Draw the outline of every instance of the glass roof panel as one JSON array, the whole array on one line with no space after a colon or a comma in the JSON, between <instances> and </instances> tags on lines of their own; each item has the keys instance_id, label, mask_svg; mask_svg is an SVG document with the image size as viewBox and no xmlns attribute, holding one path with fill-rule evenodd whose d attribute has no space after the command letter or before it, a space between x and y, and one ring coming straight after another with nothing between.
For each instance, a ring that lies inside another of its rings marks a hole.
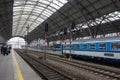
<instances>
[{"instance_id":1,"label":"glass roof panel","mask_svg":"<svg viewBox=\"0 0 120 80\"><path fill-rule=\"evenodd\" d=\"M29 32L36 28L39 25L45 20L52 15L52 14L66 3L67 3L67 0L14 0L13 11L13 29L12 33L13 31L13 36L18 35L22 36L26 35L26 27L29 26L30 28Z\"/></svg>"},{"instance_id":2,"label":"glass roof panel","mask_svg":"<svg viewBox=\"0 0 120 80\"><path fill-rule=\"evenodd\" d=\"M56 9L49 6L48 9L49 9L55 12L56 10Z\"/></svg>"},{"instance_id":3,"label":"glass roof panel","mask_svg":"<svg viewBox=\"0 0 120 80\"><path fill-rule=\"evenodd\" d=\"M50 2L50 0L42 0L41 2L45 4L49 4Z\"/></svg>"},{"instance_id":4,"label":"glass roof panel","mask_svg":"<svg viewBox=\"0 0 120 80\"><path fill-rule=\"evenodd\" d=\"M96 18L95 21L89 24L90 26L95 26L99 24L103 24L103 23L111 22L116 20L120 20L120 12L117 11L110 13L99 18ZM84 24L83 23L78 24L77 26L80 28L80 26L82 26L82 28L88 28L88 25L87 25L90 21L86 22L86 23L84 23ZM105 18L104 17L105 17ZM104 18L104 19L103 19ZM82 24L83 24L83 25Z\"/></svg>"},{"instance_id":5,"label":"glass roof panel","mask_svg":"<svg viewBox=\"0 0 120 80\"><path fill-rule=\"evenodd\" d=\"M34 1L27 1L26 4L36 5L35 4L37 3Z\"/></svg>"},{"instance_id":6,"label":"glass roof panel","mask_svg":"<svg viewBox=\"0 0 120 80\"><path fill-rule=\"evenodd\" d=\"M56 5L53 3L50 4L50 5L55 8L58 9L61 7L57 5Z\"/></svg>"},{"instance_id":7,"label":"glass roof panel","mask_svg":"<svg viewBox=\"0 0 120 80\"><path fill-rule=\"evenodd\" d=\"M37 6L46 7L47 5L46 4L38 3Z\"/></svg>"}]
</instances>

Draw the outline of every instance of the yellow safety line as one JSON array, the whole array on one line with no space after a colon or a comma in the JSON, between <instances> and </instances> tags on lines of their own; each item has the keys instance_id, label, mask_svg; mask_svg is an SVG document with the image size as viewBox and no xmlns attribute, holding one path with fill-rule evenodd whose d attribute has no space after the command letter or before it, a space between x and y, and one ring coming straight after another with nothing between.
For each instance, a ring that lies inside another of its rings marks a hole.
<instances>
[{"instance_id":1,"label":"yellow safety line","mask_svg":"<svg viewBox=\"0 0 120 80\"><path fill-rule=\"evenodd\" d=\"M15 56L15 55L14 53L13 57L16 67L19 79L20 80L24 80L23 76L20 69L19 65Z\"/></svg>"}]
</instances>

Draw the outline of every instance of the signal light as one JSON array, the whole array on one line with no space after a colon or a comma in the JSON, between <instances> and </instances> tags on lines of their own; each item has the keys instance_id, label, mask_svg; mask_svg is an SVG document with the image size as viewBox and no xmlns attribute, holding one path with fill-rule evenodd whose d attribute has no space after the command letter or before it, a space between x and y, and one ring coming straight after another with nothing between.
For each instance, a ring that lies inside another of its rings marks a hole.
<instances>
[{"instance_id":1,"label":"signal light","mask_svg":"<svg viewBox=\"0 0 120 80\"><path fill-rule=\"evenodd\" d=\"M67 33L67 28L65 26L64 31L64 35L68 34Z\"/></svg>"},{"instance_id":2,"label":"signal light","mask_svg":"<svg viewBox=\"0 0 120 80\"><path fill-rule=\"evenodd\" d=\"M46 23L45 26L45 32L48 32L48 23Z\"/></svg>"},{"instance_id":3,"label":"signal light","mask_svg":"<svg viewBox=\"0 0 120 80\"><path fill-rule=\"evenodd\" d=\"M71 29L74 29L75 27L75 22L71 22Z\"/></svg>"}]
</instances>

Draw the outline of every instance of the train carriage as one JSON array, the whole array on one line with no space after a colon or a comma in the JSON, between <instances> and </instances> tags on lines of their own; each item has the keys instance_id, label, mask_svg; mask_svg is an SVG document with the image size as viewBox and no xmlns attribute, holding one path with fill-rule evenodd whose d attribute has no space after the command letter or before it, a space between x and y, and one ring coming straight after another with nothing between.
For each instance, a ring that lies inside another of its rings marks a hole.
<instances>
[{"instance_id":1,"label":"train carriage","mask_svg":"<svg viewBox=\"0 0 120 80\"><path fill-rule=\"evenodd\" d=\"M70 42L66 42L66 44L63 44L63 53L67 55L70 55L78 57L91 58L99 59L112 62L120 62L120 39L116 39L112 40L95 40L91 41L93 40L89 41L90 40L86 41L73 41L71 45L73 47L70 47Z\"/></svg>"}]
</instances>

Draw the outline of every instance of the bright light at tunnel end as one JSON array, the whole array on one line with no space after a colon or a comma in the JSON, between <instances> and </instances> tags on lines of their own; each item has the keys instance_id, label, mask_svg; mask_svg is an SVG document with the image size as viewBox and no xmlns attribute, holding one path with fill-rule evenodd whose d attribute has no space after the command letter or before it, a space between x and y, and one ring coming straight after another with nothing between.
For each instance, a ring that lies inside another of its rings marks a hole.
<instances>
[{"instance_id":1,"label":"bright light at tunnel end","mask_svg":"<svg viewBox=\"0 0 120 80\"><path fill-rule=\"evenodd\" d=\"M7 45L11 45L13 49L14 48L20 48L20 49L24 47L25 45L25 40L22 38L18 37L14 37L10 39L9 39L7 43Z\"/></svg>"}]
</instances>

